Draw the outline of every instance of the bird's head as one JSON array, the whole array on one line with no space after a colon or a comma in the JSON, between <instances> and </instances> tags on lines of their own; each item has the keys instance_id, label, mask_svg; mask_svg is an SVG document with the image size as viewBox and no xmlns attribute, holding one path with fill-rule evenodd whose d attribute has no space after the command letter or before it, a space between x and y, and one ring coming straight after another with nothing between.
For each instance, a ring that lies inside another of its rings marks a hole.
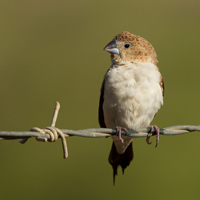
<instances>
[{"instance_id":1,"label":"bird's head","mask_svg":"<svg viewBox=\"0 0 200 200\"><path fill-rule=\"evenodd\" d=\"M114 37L112 41L108 43L104 49L106 51L110 53L111 53L111 59L113 63L138 62L149 63L157 64L157 56L155 51L153 47L148 41L141 37L136 35L134 35L128 32L124 31Z\"/></svg>"}]
</instances>

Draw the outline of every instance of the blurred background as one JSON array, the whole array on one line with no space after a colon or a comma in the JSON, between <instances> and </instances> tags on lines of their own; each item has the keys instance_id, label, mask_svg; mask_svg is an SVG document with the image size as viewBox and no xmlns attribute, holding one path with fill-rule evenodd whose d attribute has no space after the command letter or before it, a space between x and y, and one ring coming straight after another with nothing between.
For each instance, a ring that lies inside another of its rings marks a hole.
<instances>
[{"instance_id":1,"label":"blurred background","mask_svg":"<svg viewBox=\"0 0 200 200\"><path fill-rule=\"evenodd\" d=\"M174 125L187 124L200 125L199 108L200 96L199 90L200 82L199 76L200 72L199 62L200 44L200 0L167 0L138 1L128 0L121 1L103 0L99 1L85 0L59 0L55 1L49 0L32 1L16 0L0 2L0 95L0 130L11 131L25 131L34 126L42 128L50 125L54 107L56 101L60 101L61 107L56 126L63 129L79 129L99 127L97 117L98 104L101 84L104 75L110 64L110 55L103 50L104 46L117 34L123 31L128 31L145 38L153 45L158 55L158 65L165 81L165 93L164 104L152 123L161 128ZM159 146L155 148L155 137L151 138L153 142L152 146L147 145L144 138L134 140L133 146L135 158L123 176L119 168L115 186L112 185L112 169L107 161L112 142L110 138L95 139L91 138L72 137L67 139L69 151L69 159L63 160L61 142L49 143L40 143L33 139L22 145L17 140L7 141L0 141L0 199L7 199L102 199L160 199L164 200L185 199L199 199L200 170L200 161L199 157L200 147L200 136L198 132L177 136L161 136Z\"/></svg>"}]
</instances>

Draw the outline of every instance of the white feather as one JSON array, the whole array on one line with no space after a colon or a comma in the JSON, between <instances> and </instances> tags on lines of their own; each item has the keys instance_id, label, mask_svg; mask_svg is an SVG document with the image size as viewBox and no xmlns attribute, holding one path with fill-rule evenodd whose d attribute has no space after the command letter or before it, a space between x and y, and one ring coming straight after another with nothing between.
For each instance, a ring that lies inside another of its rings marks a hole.
<instances>
[{"instance_id":1,"label":"white feather","mask_svg":"<svg viewBox=\"0 0 200 200\"><path fill-rule=\"evenodd\" d=\"M115 65L111 66L110 70L105 74L104 99L103 108L106 127L110 128L114 128L118 126L124 127L128 129L136 129L145 127L149 126L155 115L163 103L162 89L159 84L160 79L161 75L157 68L154 64L150 63L139 63L136 62L132 63L125 63L122 65ZM113 136L113 139L118 152L120 154L124 153L125 150L132 140L133 139L129 137L123 136L124 144L120 142L117 136Z\"/></svg>"}]
</instances>

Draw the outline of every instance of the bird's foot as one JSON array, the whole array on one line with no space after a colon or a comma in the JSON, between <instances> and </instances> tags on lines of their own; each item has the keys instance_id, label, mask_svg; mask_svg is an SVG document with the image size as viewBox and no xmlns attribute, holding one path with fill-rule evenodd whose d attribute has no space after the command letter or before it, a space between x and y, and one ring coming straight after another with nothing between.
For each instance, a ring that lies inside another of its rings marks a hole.
<instances>
[{"instance_id":1,"label":"bird's foot","mask_svg":"<svg viewBox=\"0 0 200 200\"><path fill-rule=\"evenodd\" d=\"M121 130L125 131L127 133L128 135L128 133L127 129L123 127L118 126L114 129L116 129L117 135L121 143L124 143L124 141L122 137L121 136Z\"/></svg>"},{"instance_id":2,"label":"bird's foot","mask_svg":"<svg viewBox=\"0 0 200 200\"><path fill-rule=\"evenodd\" d=\"M159 128L155 125L151 126L148 126L149 129L150 127L150 132L151 134L154 129L156 133L156 145L155 146L156 148L159 142ZM146 140L147 144L151 144L152 142L149 141L150 137L151 136L147 136Z\"/></svg>"}]
</instances>

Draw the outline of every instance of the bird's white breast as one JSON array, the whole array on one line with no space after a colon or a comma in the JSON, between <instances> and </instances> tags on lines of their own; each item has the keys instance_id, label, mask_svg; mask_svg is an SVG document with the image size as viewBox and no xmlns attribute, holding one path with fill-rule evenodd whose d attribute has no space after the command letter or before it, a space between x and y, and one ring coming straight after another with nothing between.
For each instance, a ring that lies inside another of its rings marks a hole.
<instances>
[{"instance_id":1,"label":"bird's white breast","mask_svg":"<svg viewBox=\"0 0 200 200\"><path fill-rule=\"evenodd\" d=\"M136 129L140 128L147 127L153 119L163 102L162 90L159 84L161 75L157 68L154 64L150 63L126 63L125 65L115 66L111 66L110 70L105 74L104 99L103 108L106 127L110 128L114 128L118 126L124 127L128 129Z\"/></svg>"}]
</instances>

